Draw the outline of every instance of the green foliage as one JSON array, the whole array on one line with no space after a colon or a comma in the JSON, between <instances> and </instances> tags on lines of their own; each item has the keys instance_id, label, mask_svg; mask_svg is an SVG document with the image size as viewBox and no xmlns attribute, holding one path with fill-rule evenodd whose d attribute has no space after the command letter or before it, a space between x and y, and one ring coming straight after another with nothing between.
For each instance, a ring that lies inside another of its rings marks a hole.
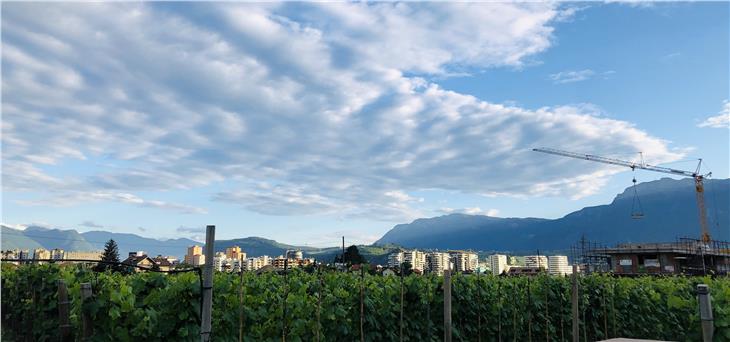
<instances>
[{"instance_id":1,"label":"green foliage","mask_svg":"<svg viewBox=\"0 0 730 342\"><path fill-rule=\"evenodd\" d=\"M344 263L349 264L347 265L362 264L367 263L367 261L360 253L357 246L351 245L345 250L344 257ZM337 263L343 262L341 254L340 256L336 256L334 261Z\"/></svg>"},{"instance_id":2,"label":"green foliage","mask_svg":"<svg viewBox=\"0 0 730 342\"><path fill-rule=\"evenodd\" d=\"M364 333L367 341L398 341L400 331L401 287L404 313L403 329L405 341L441 341L443 334L443 299L442 278L434 275L395 277L387 277L365 274L293 270L285 276L273 272L236 274L216 273L213 292L213 338L217 341L237 341L240 327L246 341L275 341L285 335L287 341L347 341L360 339L360 290L363 289ZM96 273L78 266L36 265L17 266L4 264L2 271L2 340L22 340L30 332L30 340L47 341L58 339L57 279L64 279L68 285L71 311L70 318L74 335L79 337L82 311L91 314L95 341L131 341L136 339L190 341L199 339L200 284L197 273L176 274L140 273L126 276L118 273ZM730 341L730 278L665 277L619 278L597 275L580 278L580 317L584 319L580 326L581 340L600 340L619 336L623 337L686 341L700 340L700 326L695 288L698 283L709 284L712 294L717 341ZM531 278L456 274L452 278L452 315L454 340L475 341L480 336L483 341L571 340L570 278L542 276ZM80 285L84 281L92 284L94 296L82 304L80 298Z\"/></svg>"}]
</instances>

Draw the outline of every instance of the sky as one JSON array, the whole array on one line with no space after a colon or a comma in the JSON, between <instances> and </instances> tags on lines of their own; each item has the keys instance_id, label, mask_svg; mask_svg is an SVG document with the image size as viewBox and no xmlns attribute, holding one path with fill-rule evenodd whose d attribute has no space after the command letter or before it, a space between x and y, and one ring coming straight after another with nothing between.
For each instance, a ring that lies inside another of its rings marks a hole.
<instances>
[{"instance_id":1,"label":"sky","mask_svg":"<svg viewBox=\"0 0 730 342\"><path fill-rule=\"evenodd\" d=\"M557 218L584 207L608 203L636 179L642 183L667 176L532 152L533 147L547 147L638 161L640 151L646 163L690 170L703 158L703 169L717 178L730 177L730 3L264 3L2 3L2 8L2 223L16 227L35 225L84 231L101 229L158 238L185 237L202 240L205 224L217 225L217 239L259 236L297 245L334 246L343 235L348 243L371 243L395 225L419 218L461 213L508 217Z\"/></svg>"}]
</instances>

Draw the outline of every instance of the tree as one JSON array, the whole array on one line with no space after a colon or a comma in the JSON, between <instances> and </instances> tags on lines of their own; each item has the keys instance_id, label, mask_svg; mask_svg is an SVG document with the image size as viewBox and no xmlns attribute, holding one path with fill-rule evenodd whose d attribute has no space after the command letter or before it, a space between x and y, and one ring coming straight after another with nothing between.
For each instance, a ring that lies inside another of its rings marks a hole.
<instances>
[{"instance_id":1,"label":"tree","mask_svg":"<svg viewBox=\"0 0 730 342\"><path fill-rule=\"evenodd\" d=\"M113 239L110 239L105 245L101 260L105 262L116 263L120 263L119 256L118 247L116 243ZM95 269L102 272L108 269L115 271L121 270L121 266L117 264L111 265L109 264L99 263Z\"/></svg>"},{"instance_id":2,"label":"tree","mask_svg":"<svg viewBox=\"0 0 730 342\"><path fill-rule=\"evenodd\" d=\"M410 262L403 262L401 265L401 270L400 270L403 275L407 276L411 274L413 270L412 271L412 266Z\"/></svg>"},{"instance_id":3,"label":"tree","mask_svg":"<svg viewBox=\"0 0 730 342\"><path fill-rule=\"evenodd\" d=\"M344 263L349 265L358 264L362 264L367 263L367 260L360 254L358 249L356 245L351 245L345 250L344 257ZM335 256L335 263L339 263L343 262L342 260L342 256Z\"/></svg>"}]
</instances>

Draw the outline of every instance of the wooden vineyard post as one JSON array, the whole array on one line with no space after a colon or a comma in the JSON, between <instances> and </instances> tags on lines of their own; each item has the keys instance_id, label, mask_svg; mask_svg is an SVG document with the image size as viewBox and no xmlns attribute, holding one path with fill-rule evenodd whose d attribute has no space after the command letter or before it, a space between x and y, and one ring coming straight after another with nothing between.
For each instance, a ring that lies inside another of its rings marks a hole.
<instances>
[{"instance_id":1,"label":"wooden vineyard post","mask_svg":"<svg viewBox=\"0 0 730 342\"><path fill-rule=\"evenodd\" d=\"M710 342L713 340L714 328L714 323L712 307L711 302L711 298L709 286L705 284L697 284L697 292L699 305L700 317L702 330L703 342Z\"/></svg>"},{"instance_id":2,"label":"wooden vineyard post","mask_svg":"<svg viewBox=\"0 0 730 342\"><path fill-rule=\"evenodd\" d=\"M608 339L608 331L607 312L605 296L606 287L605 284L602 284L601 289L601 304L603 311L603 315L604 339Z\"/></svg>"},{"instance_id":3,"label":"wooden vineyard post","mask_svg":"<svg viewBox=\"0 0 730 342\"><path fill-rule=\"evenodd\" d=\"M482 303L481 296L481 289L480 274L478 268L476 277L477 283L476 290L477 288L477 342L481 342L481 307Z\"/></svg>"},{"instance_id":4,"label":"wooden vineyard post","mask_svg":"<svg viewBox=\"0 0 730 342\"><path fill-rule=\"evenodd\" d=\"M527 286L526 290L528 303L528 342L532 342L532 307L531 286L530 277L527 277Z\"/></svg>"},{"instance_id":5,"label":"wooden vineyard post","mask_svg":"<svg viewBox=\"0 0 730 342\"><path fill-rule=\"evenodd\" d=\"M404 277L402 264L401 262L400 271L400 311L399 334L399 342L403 342L403 326L404 304Z\"/></svg>"},{"instance_id":6,"label":"wooden vineyard post","mask_svg":"<svg viewBox=\"0 0 730 342\"><path fill-rule=\"evenodd\" d=\"M242 267L240 267L240 271L239 298L239 337L238 341L241 342L243 341L243 329L244 307L244 273ZM239 265L241 262L239 260Z\"/></svg>"},{"instance_id":7,"label":"wooden vineyard post","mask_svg":"<svg viewBox=\"0 0 730 342\"><path fill-rule=\"evenodd\" d=\"M361 277L360 286L360 338L361 342L364 342L364 287L364 269L363 264L360 264Z\"/></svg>"},{"instance_id":8,"label":"wooden vineyard post","mask_svg":"<svg viewBox=\"0 0 730 342\"><path fill-rule=\"evenodd\" d=\"M283 308L282 313L283 311L282 322L282 342L286 342L287 330L287 319L288 315L287 310L287 301L289 289L288 276L288 258L284 260L284 283L285 289L283 299Z\"/></svg>"},{"instance_id":9,"label":"wooden vineyard post","mask_svg":"<svg viewBox=\"0 0 730 342\"><path fill-rule=\"evenodd\" d=\"M211 322L212 316L212 301L213 279L214 244L215 234L215 225L207 225L206 230L205 259L205 263L203 271L203 289L202 294L203 301L201 325L200 334L201 338L201 342L209 342L211 339L211 334L212 326Z\"/></svg>"},{"instance_id":10,"label":"wooden vineyard post","mask_svg":"<svg viewBox=\"0 0 730 342\"><path fill-rule=\"evenodd\" d=\"M57 281L58 289L57 295L58 299L59 327L59 334L61 342L69 341L70 330L69 313L69 307L68 292L66 284L64 280L61 279Z\"/></svg>"},{"instance_id":11,"label":"wooden vineyard post","mask_svg":"<svg viewBox=\"0 0 730 342\"><path fill-rule=\"evenodd\" d=\"M82 309L82 341L89 341L93 334L93 329L92 320L90 314ZM82 303L83 308L83 302L92 297L92 287L90 283L81 283L80 288Z\"/></svg>"},{"instance_id":12,"label":"wooden vineyard post","mask_svg":"<svg viewBox=\"0 0 730 342\"><path fill-rule=\"evenodd\" d=\"M577 279L578 267L574 264L573 266L571 278L572 287L571 291L572 311L572 342L579 342L579 321L578 298L578 284Z\"/></svg>"},{"instance_id":13,"label":"wooden vineyard post","mask_svg":"<svg viewBox=\"0 0 730 342\"><path fill-rule=\"evenodd\" d=\"M321 339L320 335L321 333L321 323L320 319L321 311L322 293L323 289L323 280L321 272L321 264L317 269L318 274L319 286L317 297L317 303L316 318L317 322L316 341L319 342Z\"/></svg>"},{"instance_id":14,"label":"wooden vineyard post","mask_svg":"<svg viewBox=\"0 0 730 342\"><path fill-rule=\"evenodd\" d=\"M444 342L452 342L451 321L451 274L450 270L444 270L443 282L444 298Z\"/></svg>"}]
</instances>

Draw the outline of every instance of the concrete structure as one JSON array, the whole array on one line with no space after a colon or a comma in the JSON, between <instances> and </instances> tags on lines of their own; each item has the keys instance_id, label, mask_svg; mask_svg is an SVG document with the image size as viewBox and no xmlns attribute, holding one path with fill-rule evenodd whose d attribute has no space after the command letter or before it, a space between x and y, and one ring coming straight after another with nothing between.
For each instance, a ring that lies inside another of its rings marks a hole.
<instances>
[{"instance_id":1,"label":"concrete structure","mask_svg":"<svg viewBox=\"0 0 730 342\"><path fill-rule=\"evenodd\" d=\"M422 272L426 266L426 255L424 252L416 250L411 250L403 253L403 262L411 263L412 270L418 270Z\"/></svg>"},{"instance_id":2,"label":"concrete structure","mask_svg":"<svg viewBox=\"0 0 730 342\"><path fill-rule=\"evenodd\" d=\"M64 260L76 259L91 260L101 260L103 252L101 251L68 251L64 253Z\"/></svg>"},{"instance_id":3,"label":"concrete structure","mask_svg":"<svg viewBox=\"0 0 730 342\"><path fill-rule=\"evenodd\" d=\"M572 274L572 268L568 261L568 257L563 255L554 255L548 257L548 270L549 274L554 275L560 276Z\"/></svg>"},{"instance_id":4,"label":"concrete structure","mask_svg":"<svg viewBox=\"0 0 730 342\"><path fill-rule=\"evenodd\" d=\"M271 265L272 261L272 260L269 256L265 255L259 257L247 259L245 266L245 270L251 271L260 269L266 266Z\"/></svg>"},{"instance_id":5,"label":"concrete structure","mask_svg":"<svg viewBox=\"0 0 730 342\"><path fill-rule=\"evenodd\" d=\"M228 253L220 252L216 252L214 256L213 265L214 270L221 272L221 271L225 271L225 265L227 265L227 263L228 259L226 255Z\"/></svg>"},{"instance_id":6,"label":"concrete structure","mask_svg":"<svg viewBox=\"0 0 730 342\"><path fill-rule=\"evenodd\" d=\"M500 275L509 270L508 259L507 255L498 254L494 254L489 257L489 261L491 269L493 275Z\"/></svg>"},{"instance_id":7,"label":"concrete structure","mask_svg":"<svg viewBox=\"0 0 730 342\"><path fill-rule=\"evenodd\" d=\"M184 260L185 263L193 266L197 266L204 265L205 261L205 256L204 256L202 247L198 245L188 247Z\"/></svg>"},{"instance_id":8,"label":"concrete structure","mask_svg":"<svg viewBox=\"0 0 730 342\"><path fill-rule=\"evenodd\" d=\"M541 255L528 255L530 256L525 256L525 266L528 267L533 267L542 268L546 270L548 269L548 260L547 256Z\"/></svg>"},{"instance_id":9,"label":"concrete structure","mask_svg":"<svg viewBox=\"0 0 730 342\"><path fill-rule=\"evenodd\" d=\"M511 266L506 274L512 276L532 276L547 272L546 271L546 268L542 267L520 266Z\"/></svg>"},{"instance_id":10,"label":"concrete structure","mask_svg":"<svg viewBox=\"0 0 730 342\"><path fill-rule=\"evenodd\" d=\"M226 258L229 259L237 260L241 261L246 260L246 253L238 246L234 246L232 247L226 248L225 253Z\"/></svg>"},{"instance_id":11,"label":"concrete structure","mask_svg":"<svg viewBox=\"0 0 730 342\"><path fill-rule=\"evenodd\" d=\"M404 253L401 251L393 253L391 253L388 257L388 267L395 268L399 268L404 261Z\"/></svg>"},{"instance_id":12,"label":"concrete structure","mask_svg":"<svg viewBox=\"0 0 730 342\"><path fill-rule=\"evenodd\" d=\"M450 257L448 253L436 252L431 252L426 255L427 265L427 270L428 272L440 275L443 274L443 271L451 268L451 262Z\"/></svg>"},{"instance_id":13,"label":"concrete structure","mask_svg":"<svg viewBox=\"0 0 730 342\"><path fill-rule=\"evenodd\" d=\"M602 255L609 259L611 270L617 274L688 274L692 275L711 274L725 275L730 273L730 243L721 241L711 241L706 243L696 239L683 238L674 243L639 243L621 244L613 248L600 248L590 251L596 255Z\"/></svg>"},{"instance_id":14,"label":"concrete structure","mask_svg":"<svg viewBox=\"0 0 730 342\"><path fill-rule=\"evenodd\" d=\"M451 260L454 266L454 270L457 272L474 272L479 268L478 256L476 253L465 251L450 251Z\"/></svg>"}]
</instances>

